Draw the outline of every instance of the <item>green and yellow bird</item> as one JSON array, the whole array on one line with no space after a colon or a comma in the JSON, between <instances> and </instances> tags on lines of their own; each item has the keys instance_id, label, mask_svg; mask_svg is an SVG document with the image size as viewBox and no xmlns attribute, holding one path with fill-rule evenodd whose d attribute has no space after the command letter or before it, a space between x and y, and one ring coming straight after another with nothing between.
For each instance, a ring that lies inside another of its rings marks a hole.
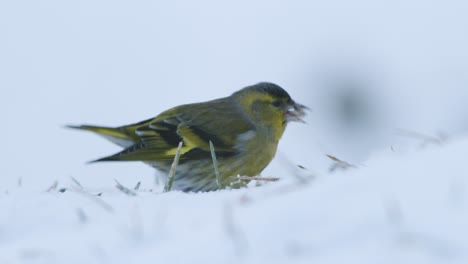
<instances>
[{"instance_id":1,"label":"green and yellow bird","mask_svg":"<svg viewBox=\"0 0 468 264\"><path fill-rule=\"evenodd\" d=\"M257 176L270 163L276 152L279 141L286 127L287 123L291 121L302 122L307 108L303 105L296 103L284 89L273 83L262 82L242 89L234 93L230 96L205 102L182 105L165 111L153 118L134 124L113 128L87 125L75 126L70 127L94 132L106 138L125 149L117 154L102 158L95 161L142 161L163 172L167 175L175 156L180 141L183 145L172 188L184 191L210 191L218 189L211 153L210 140L214 146L222 186L240 187L238 176Z\"/></svg>"}]
</instances>

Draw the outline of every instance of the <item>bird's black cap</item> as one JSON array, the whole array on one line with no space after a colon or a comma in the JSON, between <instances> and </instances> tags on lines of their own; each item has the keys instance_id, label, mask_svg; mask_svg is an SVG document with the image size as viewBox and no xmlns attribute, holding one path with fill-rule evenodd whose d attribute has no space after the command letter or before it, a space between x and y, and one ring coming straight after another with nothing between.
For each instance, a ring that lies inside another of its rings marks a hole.
<instances>
[{"instance_id":1,"label":"bird's black cap","mask_svg":"<svg viewBox=\"0 0 468 264\"><path fill-rule=\"evenodd\" d=\"M252 90L268 94L275 98L283 98L287 100L287 101L291 101L292 100L289 94L282 88L280 86L273 83L267 82L260 82L260 83L250 86L246 87L243 89L235 93L235 94L250 90L251 92Z\"/></svg>"}]
</instances>

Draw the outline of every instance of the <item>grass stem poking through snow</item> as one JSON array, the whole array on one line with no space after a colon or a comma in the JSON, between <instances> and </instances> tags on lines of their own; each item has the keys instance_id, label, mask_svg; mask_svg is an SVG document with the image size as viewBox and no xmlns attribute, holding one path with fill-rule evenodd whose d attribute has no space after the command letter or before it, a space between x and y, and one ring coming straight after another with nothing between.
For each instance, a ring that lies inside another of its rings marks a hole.
<instances>
[{"instance_id":1,"label":"grass stem poking through snow","mask_svg":"<svg viewBox=\"0 0 468 264\"><path fill-rule=\"evenodd\" d=\"M422 133L415 131L408 130L404 129L397 129L396 131L397 135L410 138L416 139L421 141L420 147L425 147L430 144L441 145L447 140L447 136L445 134L441 133L439 135L435 136Z\"/></svg>"},{"instance_id":2,"label":"grass stem poking through snow","mask_svg":"<svg viewBox=\"0 0 468 264\"><path fill-rule=\"evenodd\" d=\"M220 189L222 188L220 175L217 162L214 146L212 142L210 140L209 142L210 148L213 164L216 177L216 182L219 190Z\"/></svg>"},{"instance_id":3,"label":"grass stem poking through snow","mask_svg":"<svg viewBox=\"0 0 468 264\"><path fill-rule=\"evenodd\" d=\"M141 183L142 182L138 182L134 188L135 191L138 191L140 187Z\"/></svg>"},{"instance_id":4,"label":"grass stem poking through snow","mask_svg":"<svg viewBox=\"0 0 468 264\"><path fill-rule=\"evenodd\" d=\"M71 177L72 181L76 184L76 186L83 190L84 189L80 182L76 179L73 177Z\"/></svg>"},{"instance_id":5,"label":"grass stem poking through snow","mask_svg":"<svg viewBox=\"0 0 468 264\"><path fill-rule=\"evenodd\" d=\"M325 155L334 162L330 167L329 170L329 172L333 172L338 169L346 170L347 169L352 168L356 168L356 166L349 163L345 161L341 160L334 156L327 154Z\"/></svg>"},{"instance_id":6,"label":"grass stem poking through snow","mask_svg":"<svg viewBox=\"0 0 468 264\"><path fill-rule=\"evenodd\" d=\"M133 191L119 183L118 181L114 179L114 180L116 183L116 188L118 189L127 195L131 196L135 196L137 195L136 192Z\"/></svg>"},{"instance_id":7,"label":"grass stem poking through snow","mask_svg":"<svg viewBox=\"0 0 468 264\"><path fill-rule=\"evenodd\" d=\"M55 181L54 182L47 190L47 192L50 192L56 190L58 185L58 181L57 180Z\"/></svg>"},{"instance_id":8,"label":"grass stem poking through snow","mask_svg":"<svg viewBox=\"0 0 468 264\"><path fill-rule=\"evenodd\" d=\"M177 167L179 162L180 155L182 146L183 146L183 141L181 141L178 146L174 160L171 166L168 179L163 192L167 192L171 190L174 179L176 172Z\"/></svg>"},{"instance_id":9,"label":"grass stem poking through snow","mask_svg":"<svg viewBox=\"0 0 468 264\"><path fill-rule=\"evenodd\" d=\"M108 212L111 213L115 212L114 211L113 207L106 202L99 196L97 196L90 194L84 190L74 188L76 189L71 191L73 191L86 197L100 206Z\"/></svg>"}]
</instances>

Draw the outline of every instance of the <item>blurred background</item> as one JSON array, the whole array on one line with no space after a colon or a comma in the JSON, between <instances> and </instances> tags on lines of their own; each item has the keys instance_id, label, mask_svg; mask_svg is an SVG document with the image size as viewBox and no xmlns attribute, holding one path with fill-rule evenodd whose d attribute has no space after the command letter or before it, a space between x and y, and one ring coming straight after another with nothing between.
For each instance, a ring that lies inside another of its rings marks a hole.
<instances>
[{"instance_id":1,"label":"blurred background","mask_svg":"<svg viewBox=\"0 0 468 264\"><path fill-rule=\"evenodd\" d=\"M420 144L421 138L449 139L463 136L468 131L468 34L468 5L466 1L397 0L389 1L362 0L356 1L240 1L230 2L210 1L89 1L0 1L0 112L2 145L0 169L0 186L15 186L18 182L35 189L45 189L54 181L75 177L88 186L114 186L114 178L124 183L134 184L137 178L149 186L153 181L154 170L140 163L110 163L88 165L84 162L119 151L118 147L93 135L64 129L63 125L84 123L115 126L131 123L152 117L166 109L179 104L208 100L228 95L242 87L262 81L274 82L286 89L296 101L306 104L313 110L307 118L308 125L294 124L289 126L281 142L277 158L265 172L265 176L290 177L280 169L300 164L316 172L327 171L330 165L325 153L356 164L364 164L368 157L382 150L404 151L406 147Z\"/></svg>"}]
</instances>

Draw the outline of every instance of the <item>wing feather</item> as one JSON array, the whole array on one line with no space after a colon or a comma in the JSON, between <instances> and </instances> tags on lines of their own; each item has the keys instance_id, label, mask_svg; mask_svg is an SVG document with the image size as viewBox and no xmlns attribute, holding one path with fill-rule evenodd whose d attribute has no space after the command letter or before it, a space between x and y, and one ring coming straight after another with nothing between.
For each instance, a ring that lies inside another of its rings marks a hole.
<instances>
[{"instance_id":1,"label":"wing feather","mask_svg":"<svg viewBox=\"0 0 468 264\"><path fill-rule=\"evenodd\" d=\"M209 140L213 143L218 157L226 157L235 155L239 152L236 147L237 141L237 136L254 128L253 124L248 119L237 120L240 118L245 118L243 111L233 103L229 97L208 102L181 106L165 111L154 119L147 120L133 125L122 127L120 128L139 140L135 144L114 155L96 160L97 161L142 161L173 160L178 146L179 142L183 141L180 159L211 159L211 154L209 144ZM227 116L236 118L224 118Z\"/></svg>"}]
</instances>

